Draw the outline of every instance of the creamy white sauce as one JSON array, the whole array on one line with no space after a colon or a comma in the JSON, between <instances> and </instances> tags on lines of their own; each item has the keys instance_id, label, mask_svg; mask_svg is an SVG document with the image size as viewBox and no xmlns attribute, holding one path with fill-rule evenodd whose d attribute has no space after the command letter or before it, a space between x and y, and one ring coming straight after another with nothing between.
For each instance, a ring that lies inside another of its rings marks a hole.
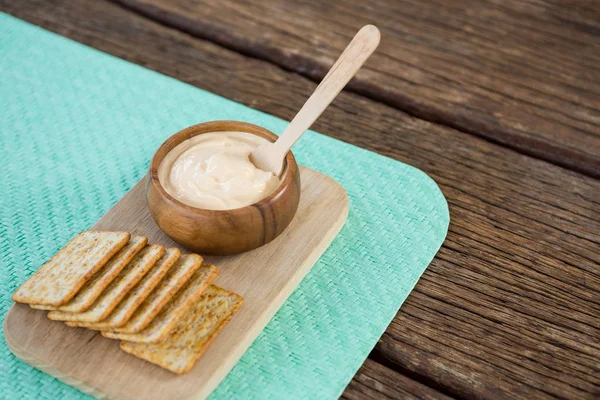
<instances>
[{"instance_id":1,"label":"creamy white sauce","mask_svg":"<svg viewBox=\"0 0 600 400\"><path fill-rule=\"evenodd\" d=\"M160 164L158 172L160 183L171 196L188 205L199 208L211 210L225 210L238 208L253 204L272 194L280 184L279 179L271 173L257 168L249 159L249 154L258 146L268 141L264 138L245 132L231 132L215 132L198 135L179 144L168 153Z\"/></svg>"}]
</instances>

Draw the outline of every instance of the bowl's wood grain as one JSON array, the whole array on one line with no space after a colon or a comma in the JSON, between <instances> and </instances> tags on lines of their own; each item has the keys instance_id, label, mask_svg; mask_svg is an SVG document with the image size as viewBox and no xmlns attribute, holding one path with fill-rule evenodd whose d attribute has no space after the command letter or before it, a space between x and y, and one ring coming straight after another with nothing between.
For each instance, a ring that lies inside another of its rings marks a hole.
<instances>
[{"instance_id":1,"label":"bowl's wood grain","mask_svg":"<svg viewBox=\"0 0 600 400\"><path fill-rule=\"evenodd\" d=\"M345 222L348 210L348 200L344 189L330 178L310 169L301 168L303 182L302 197L296 217L285 232L272 242L258 249L238 255L205 257L206 261L222 267L215 283L242 295L246 299L240 310L215 340L188 374L179 376L119 350L119 342L105 338L92 331L67 327L64 323L48 320L45 311L35 310L21 304L14 305L6 315L4 329L7 345L17 357L65 382L99 398L130 399L142 399L205 398L213 391L247 349L329 245ZM178 246L160 230L151 217L146 206L144 182L142 180L94 225L94 229L113 230L125 230L148 237L150 243L158 243L169 247Z\"/></svg>"},{"instance_id":2,"label":"bowl's wood grain","mask_svg":"<svg viewBox=\"0 0 600 400\"><path fill-rule=\"evenodd\" d=\"M147 191L148 206L155 221L166 234L184 247L200 253L221 255L234 254L254 249L270 242L282 233L292 220L296 212L300 196L300 175L293 155L290 151L286 157L285 165L280 177L281 183L277 190L266 198L252 205L232 210L204 210L186 205L169 195L159 181L158 170L160 164L169 151L184 141L199 134L222 131L239 131L251 133L275 142L278 136L263 128L252 124L235 121L213 121L192 126L176 133L165 141L159 148L151 161Z\"/></svg>"}]
</instances>

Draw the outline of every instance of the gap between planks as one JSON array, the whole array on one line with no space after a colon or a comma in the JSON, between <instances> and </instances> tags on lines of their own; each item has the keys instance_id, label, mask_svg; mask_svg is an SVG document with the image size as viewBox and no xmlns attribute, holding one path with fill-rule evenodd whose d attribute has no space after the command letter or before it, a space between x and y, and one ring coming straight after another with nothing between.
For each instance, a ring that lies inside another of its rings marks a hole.
<instances>
[{"instance_id":1,"label":"gap between planks","mask_svg":"<svg viewBox=\"0 0 600 400\"><path fill-rule=\"evenodd\" d=\"M510 149L527 156L546 161L570 170L598 179L600 178L600 163L592 157L536 139L522 136L501 127L492 127L471 119L464 120L455 118L452 112L448 112L434 107L419 105L418 101L404 94L387 89L365 79L355 78L343 89L378 103L384 104L397 109L413 117L444 126L475 136L484 140ZM201 21L195 20L193 26L185 18L166 12L157 6L138 3L134 0L106 0L134 13L163 25L246 56L268 62L288 71L296 73L318 83L322 80L330 66L320 64L309 57L298 54L291 56L274 47L253 47L249 42L226 31L214 27Z\"/></svg>"}]
</instances>

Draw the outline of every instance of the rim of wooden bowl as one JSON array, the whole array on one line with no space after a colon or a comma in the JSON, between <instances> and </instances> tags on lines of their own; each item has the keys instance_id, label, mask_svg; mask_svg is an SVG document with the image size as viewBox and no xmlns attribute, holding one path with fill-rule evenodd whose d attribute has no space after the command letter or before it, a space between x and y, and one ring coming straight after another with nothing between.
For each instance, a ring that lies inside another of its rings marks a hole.
<instances>
[{"instance_id":1,"label":"rim of wooden bowl","mask_svg":"<svg viewBox=\"0 0 600 400\"><path fill-rule=\"evenodd\" d=\"M247 208L267 206L279 197L284 191L288 187L294 183L294 177L298 173L295 158L290 150L286 156L284 168L280 176L281 183L274 192L260 201L240 208L223 210L214 210L204 209L188 205L171 196L161 184L158 175L158 169L165 156L175 147L186 140L201 134L213 132L232 131L239 131L253 134L267 139L273 143L279 137L269 130L257 125L245 122L230 120L218 120L201 123L186 128L177 132L164 141L154 154L150 164L150 171L151 183L160 194L176 205L185 209L191 212L195 212L199 214L223 214L234 211L238 212Z\"/></svg>"}]
</instances>

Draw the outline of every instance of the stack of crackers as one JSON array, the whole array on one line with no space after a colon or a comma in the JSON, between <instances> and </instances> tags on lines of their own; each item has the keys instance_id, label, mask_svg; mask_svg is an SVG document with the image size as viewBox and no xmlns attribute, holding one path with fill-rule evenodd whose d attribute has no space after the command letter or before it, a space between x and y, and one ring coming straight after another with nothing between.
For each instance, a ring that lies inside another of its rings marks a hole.
<instances>
[{"instance_id":1,"label":"stack of crackers","mask_svg":"<svg viewBox=\"0 0 600 400\"><path fill-rule=\"evenodd\" d=\"M188 372L222 328L227 324L243 302L243 297L212 284L219 271L218 267L203 263L203 258L196 254L181 254L180 250L147 243L147 238L124 232L85 231L79 234L45 264L12 295L14 301L28 304L35 309L48 310L48 319L65 322L69 326L96 330L108 338L121 340L120 349L179 374Z\"/></svg>"}]
</instances>

